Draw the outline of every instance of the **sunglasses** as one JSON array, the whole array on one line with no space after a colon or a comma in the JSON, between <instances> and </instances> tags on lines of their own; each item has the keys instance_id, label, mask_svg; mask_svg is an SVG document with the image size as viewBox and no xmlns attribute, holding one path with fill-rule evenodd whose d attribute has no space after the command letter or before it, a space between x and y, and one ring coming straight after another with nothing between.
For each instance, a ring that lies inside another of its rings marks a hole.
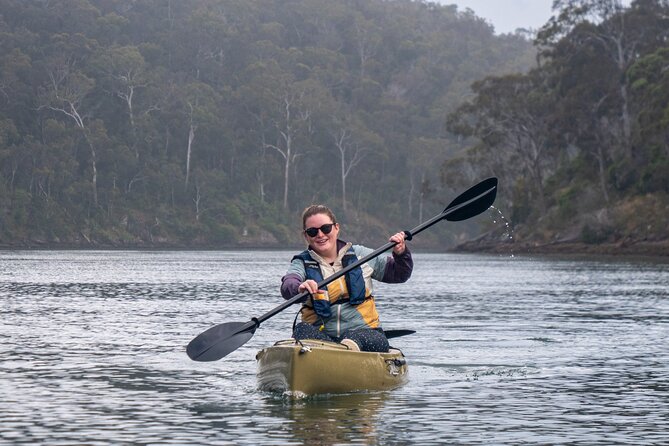
<instances>
[{"instance_id":1,"label":"sunglasses","mask_svg":"<svg viewBox=\"0 0 669 446\"><path fill-rule=\"evenodd\" d=\"M325 235L329 234L332 230L332 229L335 224L333 223L328 223L330 224L325 224L318 228L314 227L311 227L304 230L305 233L310 237L316 237L318 234L319 229L324 235Z\"/></svg>"}]
</instances>

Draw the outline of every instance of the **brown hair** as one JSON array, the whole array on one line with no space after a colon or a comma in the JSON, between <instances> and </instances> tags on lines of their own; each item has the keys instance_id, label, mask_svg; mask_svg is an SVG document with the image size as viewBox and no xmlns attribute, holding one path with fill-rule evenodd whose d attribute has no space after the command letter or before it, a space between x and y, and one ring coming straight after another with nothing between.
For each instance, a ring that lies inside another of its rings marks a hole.
<instances>
[{"instance_id":1,"label":"brown hair","mask_svg":"<svg viewBox=\"0 0 669 446\"><path fill-rule=\"evenodd\" d=\"M325 214L331 219L333 224L338 223L334 214L327 206L323 205L311 205L303 210L302 215L303 229L305 229L306 219L314 215L321 214Z\"/></svg>"}]
</instances>

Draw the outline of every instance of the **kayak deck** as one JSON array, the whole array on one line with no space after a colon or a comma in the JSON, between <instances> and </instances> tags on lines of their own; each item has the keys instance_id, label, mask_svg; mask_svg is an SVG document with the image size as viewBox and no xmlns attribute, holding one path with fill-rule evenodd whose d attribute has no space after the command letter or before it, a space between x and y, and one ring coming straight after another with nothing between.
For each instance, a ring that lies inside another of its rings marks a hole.
<instances>
[{"instance_id":1,"label":"kayak deck","mask_svg":"<svg viewBox=\"0 0 669 446\"><path fill-rule=\"evenodd\" d=\"M332 393L345 393L370 390L390 390L403 385L408 379L408 368L405 357L400 350L392 348L386 353L351 351L344 345L327 341L290 339L277 342L273 346L262 349L256 356L258 367L257 377L259 390L287 392L308 395Z\"/></svg>"}]
</instances>

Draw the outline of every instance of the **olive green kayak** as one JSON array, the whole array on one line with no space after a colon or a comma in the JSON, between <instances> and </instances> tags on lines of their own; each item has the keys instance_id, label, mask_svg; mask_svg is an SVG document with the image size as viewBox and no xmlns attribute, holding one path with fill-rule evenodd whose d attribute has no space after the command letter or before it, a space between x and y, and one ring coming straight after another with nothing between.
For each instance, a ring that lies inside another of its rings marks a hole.
<instances>
[{"instance_id":1,"label":"olive green kayak","mask_svg":"<svg viewBox=\"0 0 669 446\"><path fill-rule=\"evenodd\" d=\"M392 348L388 353L350 351L346 345L324 341L310 340L297 341L291 339L278 342L272 346L259 351L256 357L258 364L258 386L260 390L270 391L289 392L296 395L308 395L332 393L345 393L370 390L390 390L403 385L408 380L408 368L405 357L400 350Z\"/></svg>"}]
</instances>

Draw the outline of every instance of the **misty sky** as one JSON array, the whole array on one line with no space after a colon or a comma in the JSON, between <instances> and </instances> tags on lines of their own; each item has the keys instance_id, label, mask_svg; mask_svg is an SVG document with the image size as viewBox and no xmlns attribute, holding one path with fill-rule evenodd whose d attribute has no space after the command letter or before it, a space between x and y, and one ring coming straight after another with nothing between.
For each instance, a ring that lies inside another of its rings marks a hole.
<instances>
[{"instance_id":1,"label":"misty sky","mask_svg":"<svg viewBox=\"0 0 669 446\"><path fill-rule=\"evenodd\" d=\"M477 16L484 18L488 22L493 25L497 34L513 32L518 28L531 28L536 30L546 23L553 13L551 7L554 0L438 0L443 4L456 4L459 10L472 9Z\"/></svg>"},{"instance_id":2,"label":"misty sky","mask_svg":"<svg viewBox=\"0 0 669 446\"><path fill-rule=\"evenodd\" d=\"M537 30L545 24L553 14L552 8L553 0L436 0L442 4L454 4L458 6L458 10L462 11L468 8L472 9L478 17L484 18L487 22L494 26L496 34L513 32L518 28L528 28ZM628 8L632 0L622 0L622 5Z\"/></svg>"}]
</instances>

